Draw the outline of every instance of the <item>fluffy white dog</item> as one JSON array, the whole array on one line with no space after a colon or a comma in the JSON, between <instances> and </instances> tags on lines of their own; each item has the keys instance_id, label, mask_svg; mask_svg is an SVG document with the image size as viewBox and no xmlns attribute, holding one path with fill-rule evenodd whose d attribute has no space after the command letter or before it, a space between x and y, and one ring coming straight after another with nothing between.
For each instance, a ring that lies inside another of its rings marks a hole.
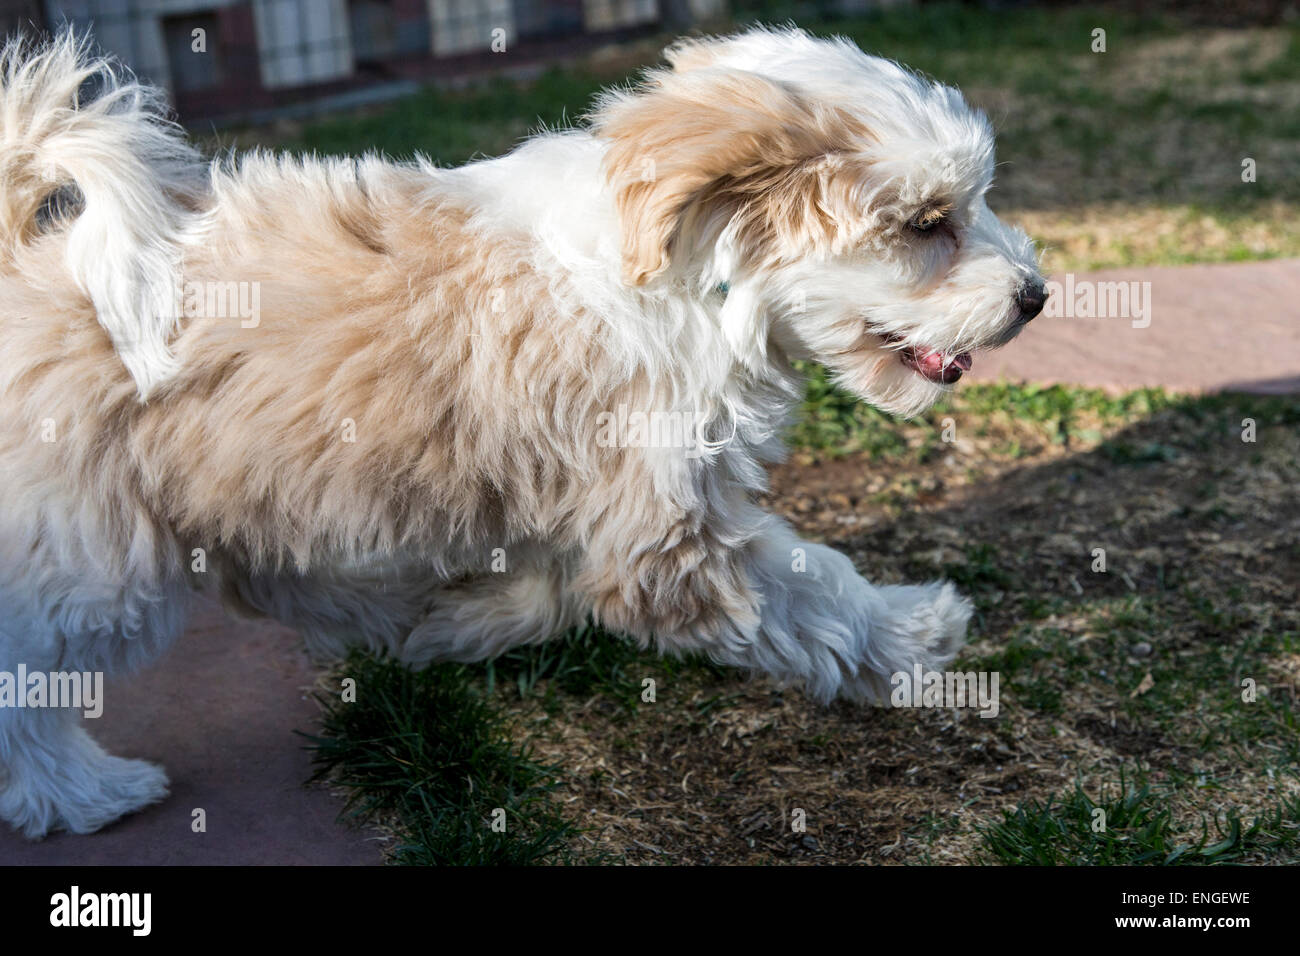
<instances>
[{"instance_id":1,"label":"fluffy white dog","mask_svg":"<svg viewBox=\"0 0 1300 956\"><path fill-rule=\"evenodd\" d=\"M853 47L791 30L756 30L730 38L681 41L637 87L604 94L584 128L539 134L505 157L444 170L430 164L249 155L238 161L203 164L166 120L157 96L65 35L40 48L9 43L0 63L0 672L123 672L157 658L182 631L192 591L211 586L235 609L273 616L300 629L314 653L333 655L358 642L414 663L481 659L560 632L587 617L665 652L694 652L804 686L816 698L880 699L892 673L948 663L962 642L971 607L948 584L875 588L833 549L803 541L754 503L802 385L792 359L816 359L862 399L904 415L924 410L970 367L972 351L1004 345L1041 309L1044 292L1030 240L995 219L984 201L994 168L991 127L957 93ZM67 707L16 706L0 695L0 816L32 837L56 828L88 833L166 795L162 769L105 753ZM688 421L683 441L662 440L662 421Z\"/></svg>"}]
</instances>

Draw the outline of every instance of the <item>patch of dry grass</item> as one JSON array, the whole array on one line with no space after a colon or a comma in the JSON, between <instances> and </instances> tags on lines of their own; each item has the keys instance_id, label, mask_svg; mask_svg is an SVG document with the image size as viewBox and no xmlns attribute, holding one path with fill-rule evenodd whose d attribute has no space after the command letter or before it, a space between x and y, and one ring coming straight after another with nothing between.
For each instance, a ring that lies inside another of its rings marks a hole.
<instances>
[{"instance_id":1,"label":"patch of dry grass","mask_svg":"<svg viewBox=\"0 0 1300 956\"><path fill-rule=\"evenodd\" d=\"M1186 205L1134 207L1118 203L1097 204L1070 210L1033 210L1011 213L1009 218L1017 222L1038 241L1043 250L1042 268L1050 274L1097 269L1203 262L1244 261L1300 255L1300 203L1278 199L1254 205L1242 213L1212 212Z\"/></svg>"}]
</instances>

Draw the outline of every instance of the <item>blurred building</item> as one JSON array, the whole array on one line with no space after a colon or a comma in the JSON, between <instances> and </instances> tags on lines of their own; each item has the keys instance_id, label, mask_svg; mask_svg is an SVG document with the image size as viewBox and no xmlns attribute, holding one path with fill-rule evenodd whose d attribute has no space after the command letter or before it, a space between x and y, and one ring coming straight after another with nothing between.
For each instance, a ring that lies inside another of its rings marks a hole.
<instances>
[{"instance_id":1,"label":"blurred building","mask_svg":"<svg viewBox=\"0 0 1300 956\"><path fill-rule=\"evenodd\" d=\"M639 33L721 15L727 0L0 0L0 29L53 29L65 21L93 33L98 44L130 65L137 74L168 89L181 118L246 117L282 107L350 95L355 99L436 77L450 77L543 61Z\"/></svg>"}]
</instances>

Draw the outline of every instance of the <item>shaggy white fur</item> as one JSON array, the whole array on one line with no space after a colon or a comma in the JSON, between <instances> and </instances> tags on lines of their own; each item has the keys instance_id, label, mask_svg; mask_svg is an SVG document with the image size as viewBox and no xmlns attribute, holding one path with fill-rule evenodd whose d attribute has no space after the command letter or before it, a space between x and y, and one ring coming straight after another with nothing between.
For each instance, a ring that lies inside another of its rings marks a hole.
<instances>
[{"instance_id":1,"label":"shaggy white fur","mask_svg":"<svg viewBox=\"0 0 1300 956\"><path fill-rule=\"evenodd\" d=\"M507 156L460 167L254 155L204 168L148 90L65 34L41 49L11 42L0 59L0 399L0 669L129 671L158 656L183 629L190 590L212 585L232 608L291 622L321 656L361 643L414 662L479 659L556 634L587 617L669 653L690 651L804 686L815 698L885 699L890 674L942 668L958 651L972 609L948 584L875 588L832 548L804 541L754 503L803 386L792 359L815 358L864 400L907 415L929 406L971 365L972 352L1005 344L1042 308L1042 283L1028 237L1001 224L983 201L994 169L991 129L955 92L839 41L761 28L736 37L679 42L636 87L606 93L583 128L537 135ZM87 833L166 794L161 769L105 755L68 709L0 707L0 816L32 837L60 828ZM259 303L257 316L213 309L213 291Z\"/></svg>"}]
</instances>

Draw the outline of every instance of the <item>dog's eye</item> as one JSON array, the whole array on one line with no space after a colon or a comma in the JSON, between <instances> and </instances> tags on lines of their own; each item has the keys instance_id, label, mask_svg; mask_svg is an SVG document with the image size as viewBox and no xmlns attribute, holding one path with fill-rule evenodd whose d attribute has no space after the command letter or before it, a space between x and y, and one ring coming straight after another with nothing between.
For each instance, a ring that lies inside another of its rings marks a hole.
<instances>
[{"instance_id":1,"label":"dog's eye","mask_svg":"<svg viewBox=\"0 0 1300 956\"><path fill-rule=\"evenodd\" d=\"M908 223L909 228L918 233L929 233L947 222L948 212L947 207L931 207L922 211L912 218Z\"/></svg>"},{"instance_id":2,"label":"dog's eye","mask_svg":"<svg viewBox=\"0 0 1300 956\"><path fill-rule=\"evenodd\" d=\"M65 184L56 188L46 196L34 214L34 220L38 232L47 232L62 222L76 218L84 210L85 200L81 190L74 184Z\"/></svg>"}]
</instances>

